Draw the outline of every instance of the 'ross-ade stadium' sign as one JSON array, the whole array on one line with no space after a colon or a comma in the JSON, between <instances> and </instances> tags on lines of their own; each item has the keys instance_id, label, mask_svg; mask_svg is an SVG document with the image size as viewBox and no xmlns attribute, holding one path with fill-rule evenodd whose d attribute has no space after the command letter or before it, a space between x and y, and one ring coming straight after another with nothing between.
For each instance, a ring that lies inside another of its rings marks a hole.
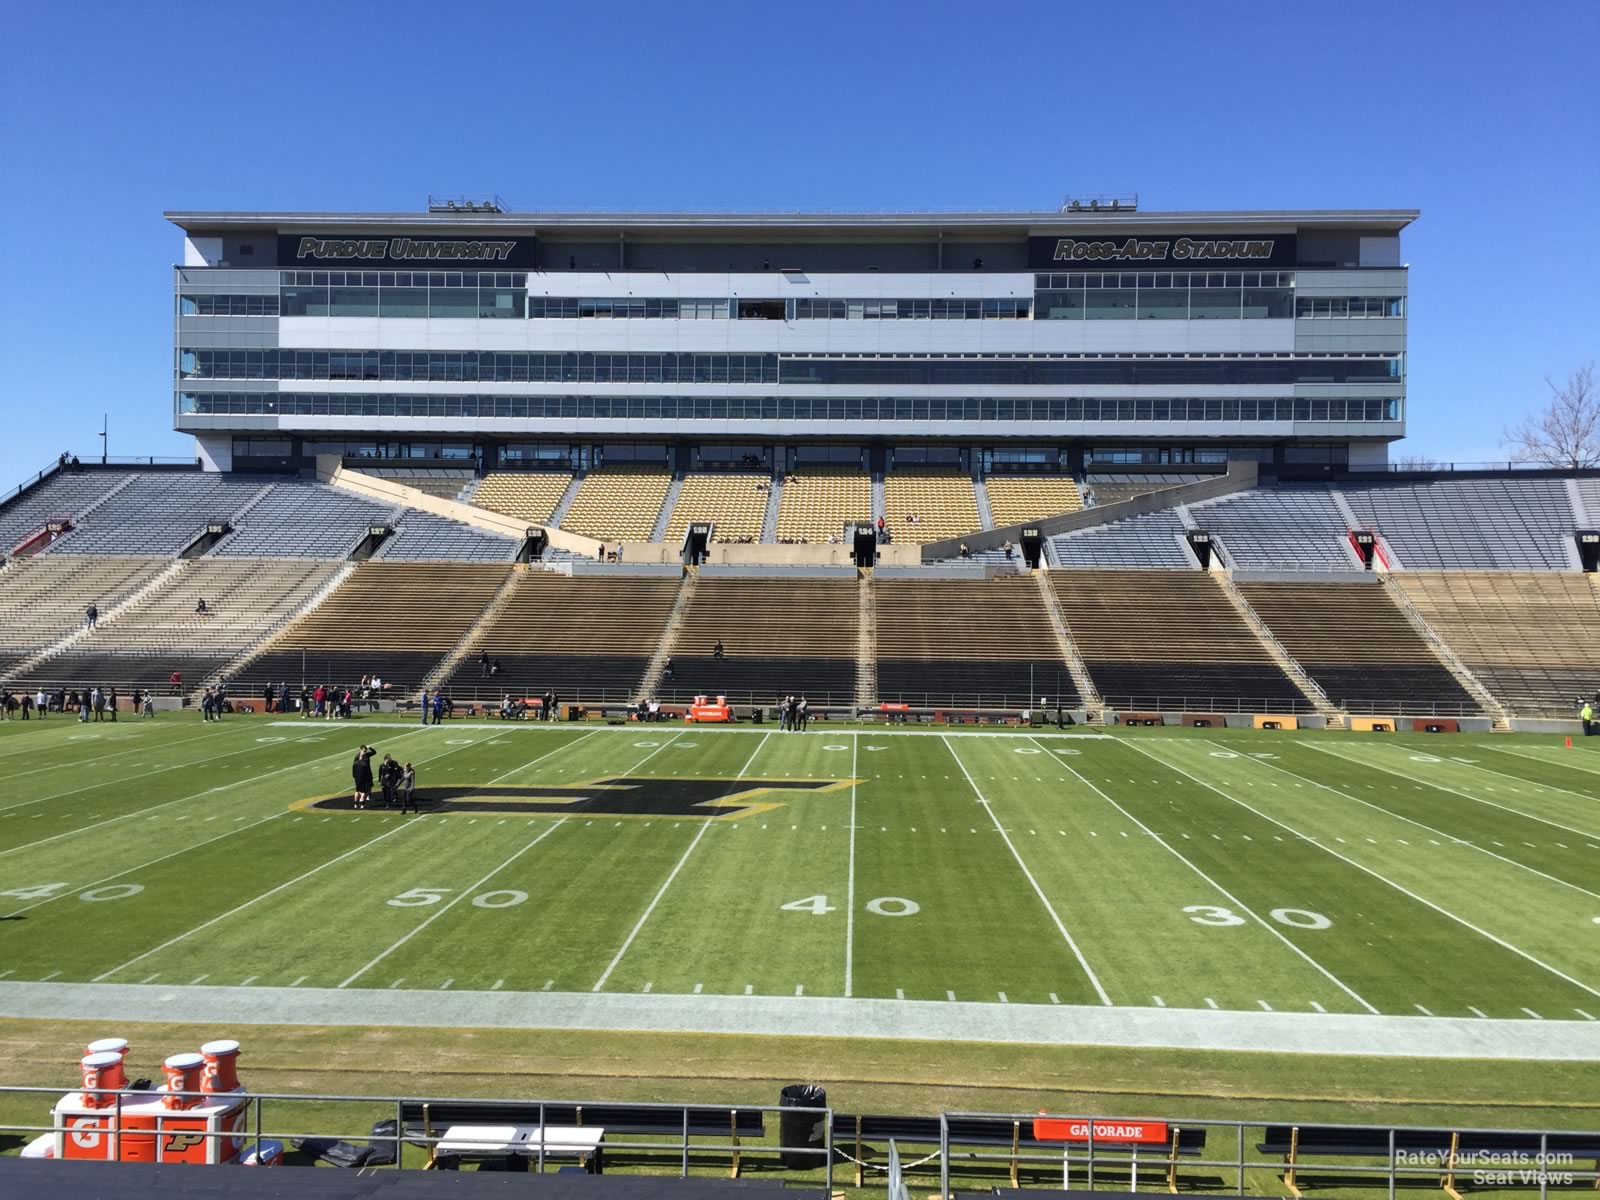
<instances>
[{"instance_id":1,"label":"'ross-ade stadium' sign","mask_svg":"<svg viewBox=\"0 0 1600 1200\"><path fill-rule=\"evenodd\" d=\"M1030 239L1030 265L1039 268L1056 268L1105 264L1141 267L1159 263L1170 266L1220 266L1233 263L1261 266L1293 266L1296 258L1294 234L1235 238L1165 234L1152 237L1086 237L1058 238L1036 237Z\"/></svg>"},{"instance_id":2,"label":"'ross-ade stadium' sign","mask_svg":"<svg viewBox=\"0 0 1600 1200\"><path fill-rule=\"evenodd\" d=\"M535 238L498 239L394 237L384 238L313 235L280 235L278 239L278 265L357 266L381 264L408 267L446 266L533 267Z\"/></svg>"}]
</instances>

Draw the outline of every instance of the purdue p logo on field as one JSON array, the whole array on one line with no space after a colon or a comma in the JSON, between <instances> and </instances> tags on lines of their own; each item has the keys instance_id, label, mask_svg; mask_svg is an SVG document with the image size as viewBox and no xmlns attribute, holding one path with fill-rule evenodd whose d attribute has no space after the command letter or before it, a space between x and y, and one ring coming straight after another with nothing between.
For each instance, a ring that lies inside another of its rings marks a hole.
<instances>
[{"instance_id":1,"label":"purdue p logo on field","mask_svg":"<svg viewBox=\"0 0 1600 1200\"><path fill-rule=\"evenodd\" d=\"M616 776L573 785L445 785L416 788L415 797L423 812L522 813L734 820L778 807L783 792L816 794L850 786L851 779L787 780L694 778L656 778ZM294 807L326 811L350 811L353 807L349 793L302 802Z\"/></svg>"}]
</instances>

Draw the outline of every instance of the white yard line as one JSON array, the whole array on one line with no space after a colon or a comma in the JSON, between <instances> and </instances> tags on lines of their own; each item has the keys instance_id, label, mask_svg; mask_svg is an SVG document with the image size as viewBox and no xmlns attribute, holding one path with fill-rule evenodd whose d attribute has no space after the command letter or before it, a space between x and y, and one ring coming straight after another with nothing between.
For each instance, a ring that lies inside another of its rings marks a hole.
<instances>
[{"instance_id":1,"label":"white yard line","mask_svg":"<svg viewBox=\"0 0 1600 1200\"><path fill-rule=\"evenodd\" d=\"M1576 770L1592 774L1600 774L1600 767L1585 766L1571 760L1571 752L1556 750L1565 757L1559 759L1530 753L1507 746L1492 746L1484 748L1552 766Z\"/></svg>"},{"instance_id":2,"label":"white yard line","mask_svg":"<svg viewBox=\"0 0 1600 1200\"><path fill-rule=\"evenodd\" d=\"M193 767L250 752L266 749L265 745L255 743L235 750L198 759L169 765L129 775L121 775L81 787L23 801L0 808L0 812L6 812L32 805L100 789L119 786L129 781Z\"/></svg>"},{"instance_id":3,"label":"white yard line","mask_svg":"<svg viewBox=\"0 0 1600 1200\"><path fill-rule=\"evenodd\" d=\"M78 827L53 836L0 851L0 857L84 833L111 824L126 820L220 792L243 787L286 772L298 770L342 757L350 751L346 748L320 757L293 764L225 785L211 788L189 795L100 821L90 825Z\"/></svg>"},{"instance_id":4,"label":"white yard line","mask_svg":"<svg viewBox=\"0 0 1600 1200\"><path fill-rule=\"evenodd\" d=\"M601 976L591 988L591 992L599 992L616 969L665 894L693 853L705 833L711 826L711 819L704 819L690 843L654 896ZM735 778L744 777L765 745L772 732L768 729ZM665 745L656 749L665 749Z\"/></svg>"},{"instance_id":5,"label":"white yard line","mask_svg":"<svg viewBox=\"0 0 1600 1200\"><path fill-rule=\"evenodd\" d=\"M347 987L444 915L456 904L474 894L498 873L510 866L566 822L566 817L562 816L481 878L461 891L454 897L443 904L429 916L337 985L341 989Z\"/></svg>"},{"instance_id":6,"label":"white yard line","mask_svg":"<svg viewBox=\"0 0 1600 1200\"><path fill-rule=\"evenodd\" d=\"M1111 1000L1054 907L1031 872L1004 828L994 813L990 801L986 798L952 745L945 739L946 748L955 760L978 800L988 815L1083 971L1103 1005L1112 1006Z\"/></svg>"},{"instance_id":7,"label":"white yard line","mask_svg":"<svg viewBox=\"0 0 1600 1200\"><path fill-rule=\"evenodd\" d=\"M961 731L873 728L869 731L856 724L819 722L818 729L822 732L846 733L857 732L873 737L988 738L1075 740L1115 740L1116 735L1105 733L1017 733L998 731ZM501 733L534 735L564 731L560 725L547 729L540 722L516 723L458 721L445 728L460 730L488 729ZM731 724L720 726L696 725L696 736L759 735L769 730ZM646 727L636 724L615 726L597 726L595 732L621 736L638 736ZM415 729L416 725L410 722L387 722L362 719L361 728ZM298 721L277 721L269 723L277 726L302 727Z\"/></svg>"},{"instance_id":8,"label":"white yard line","mask_svg":"<svg viewBox=\"0 0 1600 1200\"><path fill-rule=\"evenodd\" d=\"M1320 841L1308 838L1287 824L1264 813L1242 800L1137 746L1131 741L1124 741L1139 752L1181 774L1203 787L1219 795L1365 874L1552 974L1590 994L1600 997L1600 991L1572 977L1506 941L1410 890Z\"/></svg>"},{"instance_id":9,"label":"white yard line","mask_svg":"<svg viewBox=\"0 0 1600 1200\"><path fill-rule=\"evenodd\" d=\"M844 994L847 998L853 996L853 942L855 894L857 800L857 766L859 746L859 733L853 737L852 747L848 857Z\"/></svg>"},{"instance_id":10,"label":"white yard line","mask_svg":"<svg viewBox=\"0 0 1600 1200\"><path fill-rule=\"evenodd\" d=\"M661 900L711 825L710 820L702 820L694 837L630 932L619 950L591 989L592 992L600 992Z\"/></svg>"},{"instance_id":11,"label":"white yard line","mask_svg":"<svg viewBox=\"0 0 1600 1200\"><path fill-rule=\"evenodd\" d=\"M1549 881L1600 899L1600 893L1548 874L1524 863L1500 855L1476 843L1449 833L1393 811L1382 806L1313 779L1300 776L1272 762L1247 757L1246 761L1278 771L1308 783L1315 787L1365 806L1391 817L1478 851L1511 866L1522 869Z\"/></svg>"},{"instance_id":12,"label":"white yard line","mask_svg":"<svg viewBox=\"0 0 1600 1200\"><path fill-rule=\"evenodd\" d=\"M1143 831L1235 906L1236 910L1245 913L1261 927L1367 1011L1376 1015L1378 1010L1331 972L1214 879L1138 818L1069 765L1063 762L1061 766Z\"/></svg>"},{"instance_id":13,"label":"white yard line","mask_svg":"<svg viewBox=\"0 0 1600 1200\"><path fill-rule=\"evenodd\" d=\"M96 976L92 982L98 983L131 966L233 916L242 911L305 880L329 867L349 859L374 845L407 829L418 827L415 823L402 823L321 864L206 921Z\"/></svg>"},{"instance_id":14,"label":"white yard line","mask_svg":"<svg viewBox=\"0 0 1600 1200\"><path fill-rule=\"evenodd\" d=\"M1441 783L1419 778L1384 766L1368 758L1356 759L1324 746L1309 741L1304 743L1314 749L1347 762L1355 762L1408 782L1458 796L1491 807L1586 838L1600 838L1600 833L1581 830L1520 809L1472 795ZM1595 799L1591 797L1581 797L1587 799Z\"/></svg>"},{"instance_id":15,"label":"white yard line","mask_svg":"<svg viewBox=\"0 0 1600 1200\"><path fill-rule=\"evenodd\" d=\"M7 782L36 774L59 770L64 765L75 767L88 766L119 757L144 752L161 752L173 747L215 736L211 731L193 736L174 739L170 741L144 741L125 749L94 758L75 760L68 764L55 763L50 766L12 773L5 773L3 777ZM31 749L38 750L38 746Z\"/></svg>"},{"instance_id":16,"label":"white yard line","mask_svg":"<svg viewBox=\"0 0 1600 1200\"><path fill-rule=\"evenodd\" d=\"M170 859L184 855L217 841L231 837L287 815L285 812L277 812L241 827L228 830L199 842L168 853L72 889L59 895L46 898L7 913L1 919L10 919L52 902L79 894L132 873L152 867Z\"/></svg>"}]
</instances>

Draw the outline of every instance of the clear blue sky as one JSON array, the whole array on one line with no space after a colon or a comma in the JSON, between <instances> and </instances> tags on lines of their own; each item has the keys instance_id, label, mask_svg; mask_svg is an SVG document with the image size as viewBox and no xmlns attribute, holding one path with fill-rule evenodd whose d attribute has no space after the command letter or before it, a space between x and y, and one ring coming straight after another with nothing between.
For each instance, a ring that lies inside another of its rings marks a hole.
<instances>
[{"instance_id":1,"label":"clear blue sky","mask_svg":"<svg viewBox=\"0 0 1600 1200\"><path fill-rule=\"evenodd\" d=\"M9 285L0 290L1 491L65 450L98 454L101 412L109 412L113 454L187 454L171 427L172 263L181 257L181 235L160 217L163 209L421 210L428 194L501 194L515 207L737 208L1053 207L1065 193L1138 191L1145 209L1416 207L1424 212L1403 243L1412 268L1409 452L1463 460L1496 458L1504 419L1543 396L1543 379L1600 356L1600 91L1595 84L1600 2L1580 0L1287 3L750 3L370 3L8 5L5 65L0 71L0 161Z\"/></svg>"}]
</instances>

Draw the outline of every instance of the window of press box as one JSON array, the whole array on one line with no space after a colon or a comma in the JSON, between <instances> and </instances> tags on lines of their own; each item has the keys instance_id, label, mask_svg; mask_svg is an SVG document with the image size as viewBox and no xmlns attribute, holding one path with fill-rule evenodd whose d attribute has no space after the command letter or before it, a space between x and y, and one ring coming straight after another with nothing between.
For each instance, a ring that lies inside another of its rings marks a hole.
<instances>
[{"instance_id":1,"label":"window of press box","mask_svg":"<svg viewBox=\"0 0 1600 1200\"><path fill-rule=\"evenodd\" d=\"M737 315L739 319L785 320L787 312L786 302L782 300L739 300Z\"/></svg>"},{"instance_id":2,"label":"window of press box","mask_svg":"<svg viewBox=\"0 0 1600 1200\"><path fill-rule=\"evenodd\" d=\"M828 465L861 467L864 463L864 451L860 446L820 444L791 447L789 455L791 471L803 466L821 466Z\"/></svg>"},{"instance_id":3,"label":"window of press box","mask_svg":"<svg viewBox=\"0 0 1600 1200\"><path fill-rule=\"evenodd\" d=\"M913 445L892 447L890 452L891 466L918 465L958 468L964 466L965 452L960 446L923 446Z\"/></svg>"},{"instance_id":4,"label":"window of press box","mask_svg":"<svg viewBox=\"0 0 1600 1200\"><path fill-rule=\"evenodd\" d=\"M250 437L235 437L232 444L232 453L234 458L283 458L291 456L293 452L293 443L290 439Z\"/></svg>"},{"instance_id":5,"label":"window of press box","mask_svg":"<svg viewBox=\"0 0 1600 1200\"><path fill-rule=\"evenodd\" d=\"M597 463L601 465L618 466L666 466L670 460L670 448L665 444L621 442L608 444L596 448Z\"/></svg>"}]
</instances>

